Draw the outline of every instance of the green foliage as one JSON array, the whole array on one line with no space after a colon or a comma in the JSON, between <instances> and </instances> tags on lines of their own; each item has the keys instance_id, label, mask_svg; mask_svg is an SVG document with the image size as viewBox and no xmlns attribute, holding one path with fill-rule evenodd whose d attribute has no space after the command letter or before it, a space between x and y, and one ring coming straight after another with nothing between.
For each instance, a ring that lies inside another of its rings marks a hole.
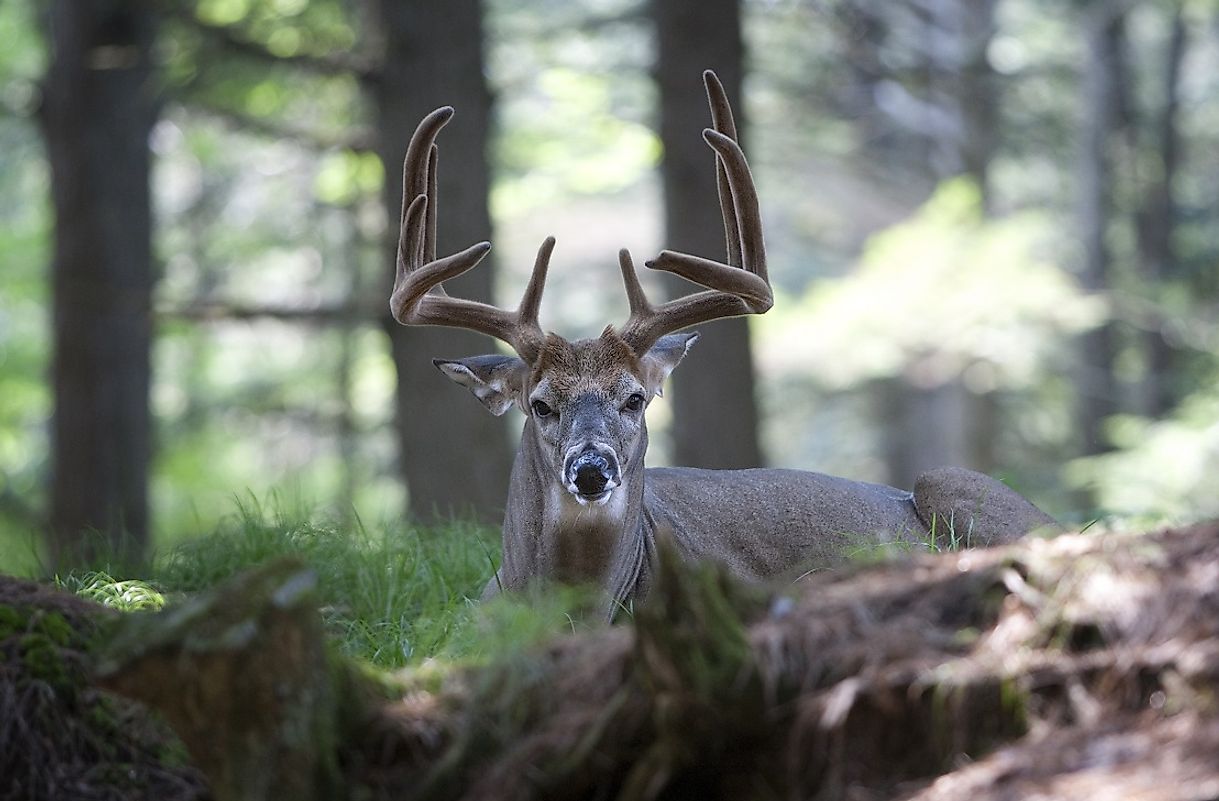
<instances>
[{"instance_id":1,"label":"green foliage","mask_svg":"<svg viewBox=\"0 0 1219 801\"><path fill-rule=\"evenodd\" d=\"M42 682L66 699L74 699L84 676L79 665L65 659L64 650L84 647L84 636L76 631L62 614L53 611L22 609L0 605L0 644L11 645L14 639L16 646L14 656L19 660L25 682L34 681Z\"/></svg>"},{"instance_id":2,"label":"green foliage","mask_svg":"<svg viewBox=\"0 0 1219 801\"><path fill-rule=\"evenodd\" d=\"M80 596L117 610L126 612L137 611L157 611L165 605L165 599L162 594L146 582L138 580L117 580L105 572L99 571L89 571L82 574L71 574L57 583L64 588Z\"/></svg>"},{"instance_id":3,"label":"green foliage","mask_svg":"<svg viewBox=\"0 0 1219 801\"><path fill-rule=\"evenodd\" d=\"M478 596L495 554L485 531L468 524L456 523L434 529L406 527L373 533L358 525L348 530L274 512L268 515L258 508L247 506L210 535L180 544L155 561L152 573L154 583L172 593L197 591L212 586L245 569L280 556L296 555L318 574L323 615L330 630L338 635L345 650L383 666L396 666L437 653L451 632L445 621L458 614L468 598Z\"/></svg>"},{"instance_id":4,"label":"green foliage","mask_svg":"<svg viewBox=\"0 0 1219 801\"><path fill-rule=\"evenodd\" d=\"M900 4L861 19L854 3L746 3L743 8L750 67L739 109L766 219L771 272L782 292L775 310L754 323L774 462L878 480L884 476L882 433L890 423L874 412L872 380L901 375L926 385L958 377L974 392L996 392L995 451L1021 486L1043 491L1062 485L1057 466L1073 457L1072 407L1077 395L1068 360L1074 334L1104 318L1119 327L1124 393L1134 399L1149 369L1135 339L1159 329L1183 353L1170 378L1188 401L1162 424L1127 415L1111 425L1119 453L1071 467L1068 480L1097 490L1101 506L1120 514L1212 511L1210 433L1215 416L1213 300L1215 296L1215 98L1214 42L1203 36L1205 9L1189 7L1190 38L1182 78L1175 273L1151 283L1141 273L1133 220L1160 166L1150 125L1160 104L1168 5L1141 6L1130 17L1132 127L1117 157L1110 245L1118 274L1106 302L1082 294L1068 272L1079 263L1073 213L1082 50L1077 10L1033 0L1003 4L985 57L1002 79L996 149L989 163L987 218L974 187L947 182L911 217L944 170L933 164L918 108L946 111L924 70L925 38ZM156 432L152 514L159 548L216 524L239 486L260 494L287 486L316 506L379 516L401 507L392 435L393 372L380 322L371 315L348 327L226 318L227 305L311 309L382 298L388 268L382 237L394 212L381 209L383 169L371 149L370 83L342 65L377 66L376 17L340 0L191 0L167 5L157 50L164 114L154 133L158 282L153 398ZM640 0L492 0L484 5L488 83L495 99L493 194L501 301L519 291L539 236L557 232L566 266L553 271L545 313L557 326L595 332L622 308L612 249L659 247L652 30ZM0 413L0 571L37 573L40 555L33 543L45 520L50 311L46 280L52 230L47 169L34 113L47 53L34 0L0 2ZM896 110L876 104L881 89L915 100ZM219 309L206 323L174 311L201 305ZM666 408L657 405L652 422L662 430Z\"/></svg>"},{"instance_id":5,"label":"green foliage","mask_svg":"<svg viewBox=\"0 0 1219 801\"><path fill-rule=\"evenodd\" d=\"M843 278L819 283L804 298L779 301L777 314L760 319L758 328L767 340L785 345L766 350L778 367L810 369L823 386L843 390L866 380L895 376L913 368L925 384L934 385L961 376L985 389L1025 386L1035 378L1063 337L1099 323L1104 307L1084 295L1069 275L1046 257L1052 238L1045 216L1027 213L994 219L984 218L977 186L964 178L945 182L915 216L870 238L856 271ZM818 336L800 335L812 319L816 321Z\"/></svg>"},{"instance_id":6,"label":"green foliage","mask_svg":"<svg viewBox=\"0 0 1219 801\"><path fill-rule=\"evenodd\" d=\"M534 588L525 592L499 596L480 604L469 602L433 622L434 628L443 629L443 639L438 638L439 648L436 653L440 659L483 662L525 652L536 644L560 635L578 634L603 624L605 612L604 597L596 588L553 586L544 588Z\"/></svg>"},{"instance_id":7,"label":"green foliage","mask_svg":"<svg viewBox=\"0 0 1219 801\"><path fill-rule=\"evenodd\" d=\"M1109 433L1116 447L1114 452L1073 461L1066 470L1066 477L1074 486L1094 491L1105 511L1133 521L1182 523L1219 516L1219 382L1190 395L1169 417L1159 420L1127 415L1110 419Z\"/></svg>"},{"instance_id":8,"label":"green foliage","mask_svg":"<svg viewBox=\"0 0 1219 801\"><path fill-rule=\"evenodd\" d=\"M623 120L614 107L614 91L622 92L616 75L585 73L553 67L537 75L532 91L506 106L505 113L513 135L500 137L497 156L504 172L492 191L492 208L498 217L510 218L532 213L571 195L616 193L634 185L660 161L659 140L642 120Z\"/></svg>"},{"instance_id":9,"label":"green foliage","mask_svg":"<svg viewBox=\"0 0 1219 801\"><path fill-rule=\"evenodd\" d=\"M37 4L24 0L0 3L0 261L3 265L3 284L0 293L0 554L0 570L11 559L25 573L34 567L25 543L38 520L47 447L45 421L51 403L47 386L49 314L45 274L50 228L47 172L33 115L37 104L37 83L45 66L46 50L34 29Z\"/></svg>"},{"instance_id":10,"label":"green foliage","mask_svg":"<svg viewBox=\"0 0 1219 801\"><path fill-rule=\"evenodd\" d=\"M243 571L289 555L300 559L318 575L317 593L324 622L342 652L386 669L435 660L483 661L521 651L546 638L587 630L602 623L605 612L603 596L592 588L550 588L497 597L486 604L475 603L498 560L498 539L493 531L461 521L433 527L385 526L373 532L358 523L348 526L310 521L307 513L277 501L268 508L249 502L207 535L180 543L157 555L150 566L126 568L140 579L115 579L118 568L70 574L57 579L61 587L120 611L156 610L181 600L184 595L209 589Z\"/></svg>"}]
</instances>

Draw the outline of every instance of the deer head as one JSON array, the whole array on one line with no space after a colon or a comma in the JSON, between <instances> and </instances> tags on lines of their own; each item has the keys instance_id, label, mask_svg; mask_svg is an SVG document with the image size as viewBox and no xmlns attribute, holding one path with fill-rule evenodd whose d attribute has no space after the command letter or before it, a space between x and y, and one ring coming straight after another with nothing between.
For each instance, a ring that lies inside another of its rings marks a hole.
<instances>
[{"instance_id":1,"label":"deer head","mask_svg":"<svg viewBox=\"0 0 1219 801\"><path fill-rule=\"evenodd\" d=\"M395 282L390 305L395 319L402 324L454 326L482 332L510 344L516 356L496 354L434 362L448 377L471 391L493 414L501 415L515 403L528 417L522 446L536 453L555 485L579 506L608 504L627 475L641 468L647 440L644 412L664 381L697 339L697 333L673 333L706 320L767 311L772 304L756 191L745 157L738 145L731 111L722 86L710 70L703 74L714 126L702 134L716 155L719 194L728 248L727 263L665 250L646 267L675 273L706 289L655 307L645 296L628 251L619 251L619 262L630 307L629 319L619 328L607 327L600 337L572 342L541 330L537 315L555 239L544 240L520 305L514 312L446 295L442 283L476 266L491 247L485 241L445 258L436 258L436 136L453 115L452 107L437 109L422 121L411 140L404 165L404 197Z\"/></svg>"}]
</instances>

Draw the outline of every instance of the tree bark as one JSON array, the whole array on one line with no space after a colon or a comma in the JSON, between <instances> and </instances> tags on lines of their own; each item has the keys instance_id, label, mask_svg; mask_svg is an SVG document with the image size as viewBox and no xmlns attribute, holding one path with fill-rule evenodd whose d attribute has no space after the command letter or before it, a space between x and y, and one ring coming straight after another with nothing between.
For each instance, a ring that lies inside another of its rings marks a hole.
<instances>
[{"instance_id":1,"label":"tree bark","mask_svg":"<svg viewBox=\"0 0 1219 801\"><path fill-rule=\"evenodd\" d=\"M733 103L738 131L744 130L742 95L743 52L739 0L653 0L651 8L658 34L656 77L660 91L660 134L664 151L662 167L667 248L723 260L725 252L724 229L718 209L714 155L699 135L710 119L701 82L702 70L715 69ZM700 325L701 341L673 376L673 455L677 464L709 468L739 468L760 466L763 460L758 438L758 416L748 322L740 318ZM676 276L664 276L670 296L689 294L695 287Z\"/></svg>"},{"instance_id":2,"label":"tree bark","mask_svg":"<svg viewBox=\"0 0 1219 801\"><path fill-rule=\"evenodd\" d=\"M148 139L159 109L151 54L156 26L149 5L118 0L57 0L50 7L52 61L45 81L42 117L51 170L55 228L52 270L53 306L53 375L52 470L50 512L51 550L57 565L88 554L85 533L101 532L127 557L139 556L148 538L147 479L150 445L149 405L152 267Z\"/></svg>"},{"instance_id":3,"label":"tree bark","mask_svg":"<svg viewBox=\"0 0 1219 801\"><path fill-rule=\"evenodd\" d=\"M1177 277L1178 272L1173 244L1177 212L1173 188L1180 161L1180 137L1178 127L1180 100L1179 81L1186 44L1186 34L1182 8L1178 5L1172 9L1171 27L1166 48L1162 89L1164 99L1156 120L1154 145L1158 153L1159 168L1144 196L1144 203L1139 216L1138 241L1144 280L1154 289ZM1166 320L1161 320L1157 328L1146 335L1148 362L1146 386L1148 414L1160 418L1170 411L1179 399L1174 383L1178 359L1176 350L1165 334Z\"/></svg>"},{"instance_id":4,"label":"tree bark","mask_svg":"<svg viewBox=\"0 0 1219 801\"><path fill-rule=\"evenodd\" d=\"M1093 2L1084 13L1086 56L1082 78L1081 156L1079 162L1079 226L1084 251L1080 279L1085 290L1101 293L1109 288L1111 255L1106 239L1111 216L1113 183L1111 149L1113 133L1118 128L1123 90L1120 81L1125 35L1125 11L1113 2ZM1079 345L1080 365L1076 375L1078 428L1084 454L1096 454L1109 449L1102 428L1105 420L1118 410L1114 361L1117 350L1112 326L1103 325L1081 336Z\"/></svg>"},{"instance_id":5,"label":"tree bark","mask_svg":"<svg viewBox=\"0 0 1219 801\"><path fill-rule=\"evenodd\" d=\"M481 6L478 0L455 0L443 3L407 3L382 0L379 9L385 56L382 74L375 93L379 139L378 152L385 167L385 203L390 222L385 298L389 295L401 208L401 173L406 147L417 123L430 111L442 105L454 105L458 114L440 135L438 241L439 253L448 254L490 237L491 225L488 207L489 170L486 156L491 100L483 75ZM428 519L472 512L485 521L502 518L512 454L502 422L447 383L431 364L432 358L462 356L495 350L489 339L478 334L442 328L404 328L386 317L397 374L396 417L402 470L408 488L410 513L417 518ZM471 272L445 284L451 294L483 301L492 300L493 253Z\"/></svg>"},{"instance_id":6,"label":"tree bark","mask_svg":"<svg viewBox=\"0 0 1219 801\"><path fill-rule=\"evenodd\" d=\"M995 28L995 0L937 0L922 5L927 13L922 57L927 63L929 100L951 121L954 134L929 143L936 180L965 175L977 184L985 207L989 205L989 169L996 142L998 99L995 75L985 56ZM984 471L993 468L995 460L993 449L998 410L994 393L972 394L958 376L929 386L902 375L882 387L882 406L888 439L886 450L888 481L899 486L911 486L920 474L930 469L947 465L967 466Z\"/></svg>"}]
</instances>

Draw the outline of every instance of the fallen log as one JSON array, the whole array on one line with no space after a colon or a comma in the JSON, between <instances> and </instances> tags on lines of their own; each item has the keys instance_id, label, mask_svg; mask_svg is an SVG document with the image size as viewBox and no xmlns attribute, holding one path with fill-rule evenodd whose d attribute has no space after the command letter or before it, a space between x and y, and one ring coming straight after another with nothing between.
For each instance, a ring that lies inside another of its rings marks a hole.
<instances>
[{"instance_id":1,"label":"fallen log","mask_svg":"<svg viewBox=\"0 0 1219 801\"><path fill-rule=\"evenodd\" d=\"M690 569L663 557L658 589L628 624L554 642L545 648L485 666L451 669L440 675L377 676L326 651L307 577L296 565L274 565L192 600L186 607L132 621L110 649L105 684L146 700L165 714L210 780L216 798L618 799L782 797L928 799L1074 798L1102 794L1168 801L1215 798L1219 786L1219 525L1148 534L1071 535L988 550L915 557L812 576L777 594L737 585L712 566Z\"/></svg>"}]
</instances>

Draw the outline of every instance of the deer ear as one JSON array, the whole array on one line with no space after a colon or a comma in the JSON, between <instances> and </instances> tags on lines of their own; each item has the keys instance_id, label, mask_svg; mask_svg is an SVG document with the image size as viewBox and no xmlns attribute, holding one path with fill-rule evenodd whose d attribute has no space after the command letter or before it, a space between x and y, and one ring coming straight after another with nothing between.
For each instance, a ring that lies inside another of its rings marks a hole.
<instances>
[{"instance_id":1,"label":"deer ear","mask_svg":"<svg viewBox=\"0 0 1219 801\"><path fill-rule=\"evenodd\" d=\"M661 337L644 356L641 360L645 374L646 383L658 396L662 394L662 383L677 366L700 336L695 332L683 333L669 334Z\"/></svg>"},{"instance_id":2,"label":"deer ear","mask_svg":"<svg viewBox=\"0 0 1219 801\"><path fill-rule=\"evenodd\" d=\"M457 360L434 359L432 363L454 382L467 388L495 417L504 414L513 404L522 390L528 367L520 358L497 354L476 356Z\"/></svg>"}]
</instances>

